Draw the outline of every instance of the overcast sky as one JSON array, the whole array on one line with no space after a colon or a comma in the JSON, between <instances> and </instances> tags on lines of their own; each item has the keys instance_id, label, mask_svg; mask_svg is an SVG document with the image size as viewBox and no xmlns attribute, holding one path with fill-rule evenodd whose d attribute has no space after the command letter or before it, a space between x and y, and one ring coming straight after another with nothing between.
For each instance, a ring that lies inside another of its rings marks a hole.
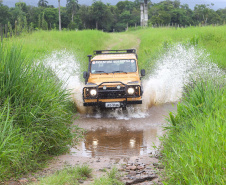
<instances>
[{"instance_id":1,"label":"overcast sky","mask_svg":"<svg viewBox=\"0 0 226 185\"><path fill-rule=\"evenodd\" d=\"M214 5L212 8L216 10L220 8L226 8L226 0L180 0L181 4L185 4L185 3L189 5L189 7L193 9L193 8L195 5L196 4L209 4L214 3ZM3 4L4 4L11 7L15 5L16 2L24 2L28 5L38 6L37 5L39 0L3 0ZM91 5L93 1L94 0L78 0L79 4ZM120 1L121 0L103 0L101 1L105 3L109 3L112 5L118 4L116 3ZM49 3L49 5L54 5L56 8L58 4L58 0L47 0ZM66 1L68 0L61 0L61 5L64 6L66 5ZM163 0L150 0L154 3L157 3ZM131 0L129 1L133 1L135 0Z\"/></svg>"}]
</instances>

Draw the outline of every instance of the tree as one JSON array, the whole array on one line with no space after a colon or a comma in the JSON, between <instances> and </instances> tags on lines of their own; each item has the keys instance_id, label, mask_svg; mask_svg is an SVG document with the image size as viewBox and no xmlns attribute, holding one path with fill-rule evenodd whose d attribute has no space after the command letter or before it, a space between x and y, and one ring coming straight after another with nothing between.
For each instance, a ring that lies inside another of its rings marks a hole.
<instances>
[{"instance_id":1,"label":"tree","mask_svg":"<svg viewBox=\"0 0 226 185\"><path fill-rule=\"evenodd\" d=\"M92 24L91 21L91 7L89 6L84 5L80 6L80 7L78 11L79 18L81 19L82 23L84 29L91 29Z\"/></svg>"},{"instance_id":2,"label":"tree","mask_svg":"<svg viewBox=\"0 0 226 185\"><path fill-rule=\"evenodd\" d=\"M105 14L106 6L103 2L99 1L94 1L94 3L92 5L92 13L94 20L96 23L96 28L98 31L99 25L103 24L102 23L103 18L104 19Z\"/></svg>"},{"instance_id":3,"label":"tree","mask_svg":"<svg viewBox=\"0 0 226 185\"><path fill-rule=\"evenodd\" d=\"M27 7L26 3L22 2L17 2L19 3L15 3L15 7L19 7L23 12L27 13Z\"/></svg>"},{"instance_id":4,"label":"tree","mask_svg":"<svg viewBox=\"0 0 226 185\"><path fill-rule=\"evenodd\" d=\"M209 13L210 10L209 5L201 4L202 5L197 5L194 7L194 11L195 17L197 21L203 23L203 24L207 24Z\"/></svg>"},{"instance_id":5,"label":"tree","mask_svg":"<svg viewBox=\"0 0 226 185\"><path fill-rule=\"evenodd\" d=\"M38 5L40 7L47 7L48 5L48 1L46 0L39 0Z\"/></svg>"},{"instance_id":6,"label":"tree","mask_svg":"<svg viewBox=\"0 0 226 185\"><path fill-rule=\"evenodd\" d=\"M43 11L42 20L42 29L44 30L48 30L48 24L45 19L45 15Z\"/></svg>"},{"instance_id":7,"label":"tree","mask_svg":"<svg viewBox=\"0 0 226 185\"><path fill-rule=\"evenodd\" d=\"M39 14L40 15L42 14L40 13L44 10L42 8L38 7L31 6L27 6L27 15L26 13L28 24L31 24L32 22L32 26L33 28L38 27Z\"/></svg>"},{"instance_id":8,"label":"tree","mask_svg":"<svg viewBox=\"0 0 226 185\"><path fill-rule=\"evenodd\" d=\"M70 22L70 17L68 15L66 7L61 7L60 9L61 23L61 27L63 28L67 28ZM58 19L57 20L58 22Z\"/></svg>"},{"instance_id":9,"label":"tree","mask_svg":"<svg viewBox=\"0 0 226 185\"><path fill-rule=\"evenodd\" d=\"M57 9L53 8L45 8L44 13L44 18L48 24L49 28L51 29L53 25L57 23Z\"/></svg>"},{"instance_id":10,"label":"tree","mask_svg":"<svg viewBox=\"0 0 226 185\"><path fill-rule=\"evenodd\" d=\"M215 12L221 17L221 23L225 24L226 22L226 8L222 9L220 9Z\"/></svg>"},{"instance_id":11,"label":"tree","mask_svg":"<svg viewBox=\"0 0 226 185\"><path fill-rule=\"evenodd\" d=\"M59 16L59 31L61 31L61 18L60 5L60 0L58 0L58 4Z\"/></svg>"},{"instance_id":12,"label":"tree","mask_svg":"<svg viewBox=\"0 0 226 185\"><path fill-rule=\"evenodd\" d=\"M68 11L71 15L71 19L72 17L71 21L74 22L74 18L75 14L79 7L78 4L78 0L67 0L67 2L66 6Z\"/></svg>"},{"instance_id":13,"label":"tree","mask_svg":"<svg viewBox=\"0 0 226 185\"><path fill-rule=\"evenodd\" d=\"M0 24L7 24L9 20L10 15L9 10L9 8L8 7L1 4L1 1L0 3Z\"/></svg>"},{"instance_id":14,"label":"tree","mask_svg":"<svg viewBox=\"0 0 226 185\"><path fill-rule=\"evenodd\" d=\"M209 23L210 24L215 24L222 23L222 19L214 10L210 9L208 17Z\"/></svg>"},{"instance_id":15,"label":"tree","mask_svg":"<svg viewBox=\"0 0 226 185\"><path fill-rule=\"evenodd\" d=\"M173 7L172 3L163 1L163 2L158 3L153 5L149 10L149 14L150 20L149 20L151 24L155 24L159 25L164 24L169 24L171 21L171 12L170 12L173 8Z\"/></svg>"}]
</instances>

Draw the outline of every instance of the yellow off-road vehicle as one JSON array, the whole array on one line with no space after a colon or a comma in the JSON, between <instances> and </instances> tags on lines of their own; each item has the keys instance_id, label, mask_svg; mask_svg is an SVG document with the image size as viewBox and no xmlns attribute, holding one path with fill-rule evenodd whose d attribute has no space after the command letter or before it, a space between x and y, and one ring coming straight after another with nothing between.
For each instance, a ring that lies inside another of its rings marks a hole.
<instances>
[{"instance_id":1,"label":"yellow off-road vehicle","mask_svg":"<svg viewBox=\"0 0 226 185\"><path fill-rule=\"evenodd\" d=\"M94 57L88 54L89 60L88 72L84 71L83 76L85 79L85 86L83 89L83 106L97 106L107 108L116 108L120 107L125 108L129 104L142 104L142 100L143 88L141 82L141 77L145 76L145 71L143 68L141 71L141 76L139 75L138 64L138 58L135 49L129 49L125 50L102 50L94 51Z\"/></svg>"}]
</instances>

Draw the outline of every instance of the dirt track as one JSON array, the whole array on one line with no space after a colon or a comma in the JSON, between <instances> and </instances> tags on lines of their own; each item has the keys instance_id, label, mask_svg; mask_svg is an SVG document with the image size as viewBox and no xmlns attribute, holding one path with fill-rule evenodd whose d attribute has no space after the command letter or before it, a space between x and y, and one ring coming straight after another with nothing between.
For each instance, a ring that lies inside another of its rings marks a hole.
<instances>
[{"instance_id":1,"label":"dirt track","mask_svg":"<svg viewBox=\"0 0 226 185\"><path fill-rule=\"evenodd\" d=\"M128 111L124 112L115 110L104 111L104 112L95 111L91 114L84 114L79 116L80 118L76 120L74 124L76 124L87 131L84 140L75 148L71 148L71 153L57 157L49 166L48 168L44 170L47 173L54 170L63 168L65 164L74 166L77 165L88 164L93 170L93 178L86 181L82 184L90 184L94 178L97 178L105 174L105 170L111 170L115 165L123 174L122 180L126 183L132 182L140 179L141 181L150 178L146 181L137 184L151 184L150 177L156 177L160 167L158 163L157 150L153 145L158 147L160 144L158 137L163 136L163 131L162 127L165 122L165 117L169 111L175 111L177 107L170 104L162 104L164 105L153 106L145 112L138 107L136 108L128 108ZM159 178L154 178L153 181L158 182Z\"/></svg>"}]
</instances>

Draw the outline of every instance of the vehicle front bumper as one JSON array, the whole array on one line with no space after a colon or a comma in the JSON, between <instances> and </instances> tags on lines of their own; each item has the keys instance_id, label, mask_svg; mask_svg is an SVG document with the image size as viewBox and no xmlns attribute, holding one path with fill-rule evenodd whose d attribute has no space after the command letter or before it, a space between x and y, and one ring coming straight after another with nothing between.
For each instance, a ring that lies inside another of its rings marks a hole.
<instances>
[{"instance_id":1,"label":"vehicle front bumper","mask_svg":"<svg viewBox=\"0 0 226 185\"><path fill-rule=\"evenodd\" d=\"M97 102L84 102L83 105L86 106L92 106L105 107L105 103L110 103L108 102L104 102L100 100ZM138 100L128 101L124 100L126 101L119 101L120 105L120 107L125 107L129 104L142 104L142 100ZM111 103L113 103L112 101Z\"/></svg>"}]
</instances>

